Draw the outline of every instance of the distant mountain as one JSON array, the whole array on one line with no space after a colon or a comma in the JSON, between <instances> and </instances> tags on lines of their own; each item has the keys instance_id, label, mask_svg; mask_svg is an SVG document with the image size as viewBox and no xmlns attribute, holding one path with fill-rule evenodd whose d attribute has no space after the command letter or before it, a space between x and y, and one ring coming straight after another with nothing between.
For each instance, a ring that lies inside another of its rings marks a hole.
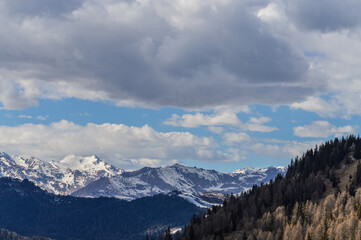
<instances>
[{"instance_id":1,"label":"distant mountain","mask_svg":"<svg viewBox=\"0 0 361 240\"><path fill-rule=\"evenodd\" d=\"M102 177L108 177L117 175L122 173L123 171L103 161L94 155L89 157L79 157L74 155L70 155L58 162L53 161L47 162L33 157L17 156L12 157L5 153L0 153L0 176L22 179L28 179L43 189L51 193L67 195Z\"/></svg>"},{"instance_id":2,"label":"distant mountain","mask_svg":"<svg viewBox=\"0 0 361 240\"><path fill-rule=\"evenodd\" d=\"M54 195L42 190L26 179L22 181L8 178L0 178L0 228L4 228L26 236L38 235L50 237L56 239L113 240L113 239L122 240L145 239L147 234L155 236L161 231L163 231L168 227L174 227L183 226L193 215L201 210L181 197L179 197L177 192L172 192L166 195L158 195L138 199L131 201L127 201L114 198L79 198L68 196Z\"/></svg>"},{"instance_id":3,"label":"distant mountain","mask_svg":"<svg viewBox=\"0 0 361 240\"><path fill-rule=\"evenodd\" d=\"M43 189L51 193L66 195L70 195L81 197L114 197L126 200L131 200L143 197L156 195L161 193L165 194L174 190L182 192L184 198L202 207L208 207L214 204L220 204L227 194L238 194L250 188L255 184L259 184L262 182L267 182L272 179L280 173L285 175L286 167L253 168L239 169L230 174L226 173L221 173L214 170L208 170L176 164L172 166L155 168L146 167L136 171L124 171L109 164L94 155L89 157L82 157L70 155L58 162L53 161L47 162L32 157L16 156L12 157L5 153L0 153L0 176L22 179L28 179ZM210 193L214 194L210 197Z\"/></svg>"},{"instance_id":4,"label":"distant mountain","mask_svg":"<svg viewBox=\"0 0 361 240\"><path fill-rule=\"evenodd\" d=\"M178 164L166 167L152 168L147 167L136 171L128 172L123 172L122 174L110 177L105 177L93 182L82 188L72 193L73 196L86 197L97 197L102 196L115 197L129 200L161 193L165 193L176 190L189 194L218 193L227 194L238 194L250 188L255 184L259 184L262 182L267 182L271 179L273 179L280 173L284 174L287 168L281 167L257 168L240 169L230 174L217 172L218 171L185 166Z\"/></svg>"}]
</instances>

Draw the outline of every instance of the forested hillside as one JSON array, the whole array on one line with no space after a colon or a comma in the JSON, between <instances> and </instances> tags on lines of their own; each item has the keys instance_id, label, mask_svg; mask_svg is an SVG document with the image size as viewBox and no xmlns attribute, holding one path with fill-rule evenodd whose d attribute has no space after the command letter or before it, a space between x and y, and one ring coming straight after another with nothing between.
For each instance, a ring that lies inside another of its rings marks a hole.
<instances>
[{"instance_id":1,"label":"forested hillside","mask_svg":"<svg viewBox=\"0 0 361 240\"><path fill-rule=\"evenodd\" d=\"M138 199L130 202L113 198L99 198L95 199L79 198L68 196L62 196L50 194L42 190L26 179L22 181L8 178L0 178L0 227L27 236L39 235L57 239L82 239L86 240L91 239L128 240L145 238L147 233L155 235L160 231L164 231L168 226L172 227L184 225L191 217L195 213L200 212L199 208L173 193L166 195L159 195Z\"/></svg>"},{"instance_id":2,"label":"forested hillside","mask_svg":"<svg viewBox=\"0 0 361 240\"><path fill-rule=\"evenodd\" d=\"M360 163L361 153L361 138L353 136L345 138L331 140L308 151L302 156L291 161L286 176L278 175L274 181L256 186L238 197L232 196L224 202L223 207L214 207L206 213L193 218L191 222L186 228L180 239L284 239L360 239L361 193L356 191L361 183L361 167Z\"/></svg>"}]
</instances>

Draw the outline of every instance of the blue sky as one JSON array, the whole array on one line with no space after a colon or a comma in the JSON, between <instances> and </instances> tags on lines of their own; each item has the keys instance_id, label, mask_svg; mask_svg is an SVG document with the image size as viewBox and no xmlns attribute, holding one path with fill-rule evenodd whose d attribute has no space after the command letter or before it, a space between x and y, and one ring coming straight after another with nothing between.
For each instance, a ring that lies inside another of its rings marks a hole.
<instances>
[{"instance_id":1,"label":"blue sky","mask_svg":"<svg viewBox=\"0 0 361 240\"><path fill-rule=\"evenodd\" d=\"M322 2L307 0L273 1L223 0L200 1L166 0L137 0L133 1L111 0L48 1L37 0L25 5L18 0L5 0L0 6L0 20L9 23L0 30L0 150L12 154L33 156L45 160L60 160L69 154L84 156L94 154L119 167L126 169L136 169L145 166L156 167L179 163L227 172L246 167L288 166L290 159L331 138L359 133L361 94L360 64L361 44L361 17L349 9L360 9L361 4L354 0L341 5L338 1L329 1L325 10ZM340 13L336 16L331 15L335 9ZM308 9L315 9L311 14Z\"/></svg>"},{"instance_id":2,"label":"blue sky","mask_svg":"<svg viewBox=\"0 0 361 240\"><path fill-rule=\"evenodd\" d=\"M247 167L286 166L297 154L301 154L304 150L335 136L332 132L323 136L319 134L311 137L298 137L294 131L294 127L309 125L316 121L326 121L335 126L352 126L351 132L345 131L343 134L358 133L357 121L359 117L348 119L337 118L331 119L320 117L317 114L284 106L275 107L260 105L249 105L247 112L236 113L241 122L246 123L252 118L268 117L267 123L257 126L266 126L275 129L269 132L245 131L237 125L217 124L209 126L200 126L194 127L174 126L164 123L174 114L181 116L188 114L192 116L200 112L189 111L173 107L162 107L153 109L137 107L119 107L110 102L98 102L72 98L60 100L40 100L38 105L19 110L1 110L0 123L5 127L19 130L27 124L50 126L51 124L66 120L84 128L89 122L100 126L107 123L119 125L133 126L139 128L148 125L157 132L188 132L197 137L204 137L213 139L217 144L214 148L222 152L227 152L230 147L242 151L238 159L233 160L219 159L215 161L211 159L199 160L195 157L187 157L169 160L168 156L163 161L167 164L172 164L176 161L183 164L227 172L240 168ZM117 158L106 152L98 152L86 147L86 149L74 153L81 155L90 155L95 154L116 165L129 169L141 167L140 163L130 164L126 161L119 164ZM224 134L229 133L238 133L243 131L250 138L237 140L232 145L225 143ZM72 154L75 152L56 152L56 147L53 155L44 156L45 160L60 159L68 154ZM201 112L205 116L218 116L213 110ZM214 132L208 128L213 126L224 129L219 133ZM29 155L28 152L19 151L15 148L11 154L22 154ZM268 150L264 152L262 148L271 147L279 146L279 148ZM258 149L251 146L257 144L265 144ZM46 136L40 144L47 141ZM148 154L144 152L144 158L147 158ZM16 140L20 136L12 136ZM83 143L87 145L86 138ZM164 162L158 162L160 166ZM28 134L37 134L32 132Z\"/></svg>"}]
</instances>

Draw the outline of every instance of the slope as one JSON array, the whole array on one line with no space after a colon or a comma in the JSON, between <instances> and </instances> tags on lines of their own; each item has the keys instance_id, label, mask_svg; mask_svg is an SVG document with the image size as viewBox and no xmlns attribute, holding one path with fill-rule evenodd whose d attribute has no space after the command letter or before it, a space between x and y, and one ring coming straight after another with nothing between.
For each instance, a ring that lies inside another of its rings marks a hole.
<instances>
[{"instance_id":1,"label":"slope","mask_svg":"<svg viewBox=\"0 0 361 240\"><path fill-rule=\"evenodd\" d=\"M353 136L346 138L331 140L314 149L309 150L301 157L291 161L286 176L278 175L274 181L255 187L238 197L233 196L225 201L222 207L214 207L206 214L194 218L186 228L181 239L257 239L257 232L262 232L263 239L293 239L286 234L286 227L299 222L291 220L305 215L302 206L324 202L329 197L344 194L352 198L361 183L361 167L359 163L361 156L361 138ZM322 228L328 232L330 225L327 217ZM357 210L359 202L352 202L350 209ZM300 225L304 230L300 235L303 240L306 236L306 226ZM282 222L277 225L276 216L281 216ZM265 216L269 216L267 221Z\"/></svg>"},{"instance_id":2,"label":"slope","mask_svg":"<svg viewBox=\"0 0 361 240\"><path fill-rule=\"evenodd\" d=\"M0 178L0 228L4 228L26 236L37 235L45 236L57 239L130 239L142 239L148 233L153 234L168 227L182 226L190 219L193 214L199 212L199 208L173 193L166 195L157 195L150 197L142 198L132 201L126 201L113 198L105 198L89 199L55 195L47 193L27 180L22 181L8 178Z\"/></svg>"},{"instance_id":3,"label":"slope","mask_svg":"<svg viewBox=\"0 0 361 240\"><path fill-rule=\"evenodd\" d=\"M12 157L5 153L0 153L0 176L22 179L28 179L36 184L36 185L49 192L57 194L67 195L102 177L108 177L123 173L123 170L117 168L103 161L94 155L89 157L81 157L73 155L66 156L64 159L58 162L54 161L48 162L37 159L33 157L17 156Z\"/></svg>"},{"instance_id":4,"label":"slope","mask_svg":"<svg viewBox=\"0 0 361 240\"><path fill-rule=\"evenodd\" d=\"M250 188L255 184L268 181L273 178L279 173L285 174L286 169L282 167L256 168L239 169L230 174L226 173L222 173L212 170L206 170L201 168L189 167L178 164L172 166L155 168L146 167L139 170L126 172L107 163L94 155L89 157L81 157L73 155L66 156L63 160L47 162L33 157L15 156L11 157L5 153L0 153L0 176L22 179L28 179L43 189L51 193L66 195L70 195L81 197L114 197L127 200L133 200L137 198L163 193L165 194L174 190L181 191L187 196L193 195L192 198L206 199L205 194L212 193L219 194L216 202L206 201L205 207L224 199L224 195L232 193L237 194L245 190Z\"/></svg>"},{"instance_id":5,"label":"slope","mask_svg":"<svg viewBox=\"0 0 361 240\"><path fill-rule=\"evenodd\" d=\"M268 181L280 173L284 174L287 168L279 167L275 167L252 169L244 169L238 170L230 174L222 173L212 170L206 170L201 168L189 167L177 164L171 166L155 168L146 167L136 171L128 172L124 172L120 175L100 179L89 184L85 187L76 191L71 195L82 197L97 197L102 196L115 197L129 200L141 197L162 193L166 193L175 190L194 195L208 193L238 194L252 187L253 185Z\"/></svg>"}]
</instances>

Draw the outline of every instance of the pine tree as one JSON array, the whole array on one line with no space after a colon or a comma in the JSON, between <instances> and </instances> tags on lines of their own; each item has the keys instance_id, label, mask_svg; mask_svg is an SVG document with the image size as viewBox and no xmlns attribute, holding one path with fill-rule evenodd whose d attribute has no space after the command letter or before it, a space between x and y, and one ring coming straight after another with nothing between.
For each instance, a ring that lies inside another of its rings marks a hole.
<instances>
[{"instance_id":1,"label":"pine tree","mask_svg":"<svg viewBox=\"0 0 361 240\"><path fill-rule=\"evenodd\" d=\"M356 212L356 215L358 219L361 219L361 204L358 204Z\"/></svg>"},{"instance_id":2,"label":"pine tree","mask_svg":"<svg viewBox=\"0 0 361 240\"><path fill-rule=\"evenodd\" d=\"M321 238L321 240L329 240L328 233L327 234L328 229L327 220L326 218L324 221L324 227L323 232Z\"/></svg>"},{"instance_id":3,"label":"pine tree","mask_svg":"<svg viewBox=\"0 0 361 240\"><path fill-rule=\"evenodd\" d=\"M172 240L171 231L170 233L170 228L168 227L166 232L164 240Z\"/></svg>"}]
</instances>

